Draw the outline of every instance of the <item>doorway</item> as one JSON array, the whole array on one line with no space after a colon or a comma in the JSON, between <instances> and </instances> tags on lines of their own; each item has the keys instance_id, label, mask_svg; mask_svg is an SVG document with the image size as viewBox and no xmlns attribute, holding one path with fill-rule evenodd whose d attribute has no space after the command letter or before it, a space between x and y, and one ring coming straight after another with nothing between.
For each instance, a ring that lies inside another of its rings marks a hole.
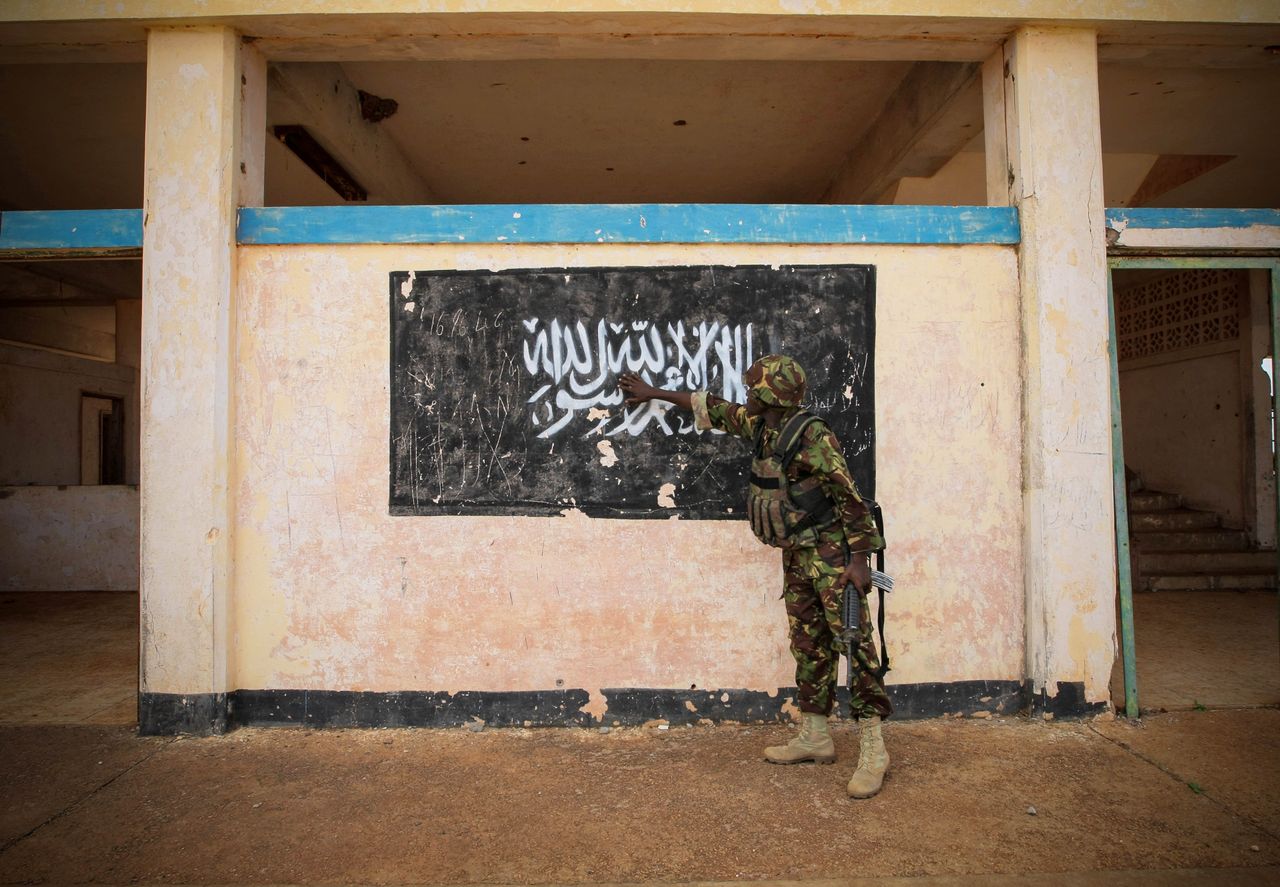
<instances>
[{"instance_id":1,"label":"doorway","mask_svg":"<svg viewBox=\"0 0 1280 887\"><path fill-rule=\"evenodd\" d=\"M134 259L0 261L0 386L7 398L0 415L0 603L0 630L7 641L0 653L0 724L135 724L138 677L139 484L141 316L141 262Z\"/></svg>"},{"instance_id":2,"label":"doorway","mask_svg":"<svg viewBox=\"0 0 1280 887\"><path fill-rule=\"evenodd\" d=\"M1113 448L1117 456L1117 547L1121 563L1118 602L1122 643L1112 683L1112 700L1132 717L1143 711L1280 704L1280 666L1277 662L1277 516L1273 392L1269 373L1275 338L1275 263L1271 260L1202 258L1116 258L1111 260Z\"/></svg>"},{"instance_id":3,"label":"doorway","mask_svg":"<svg viewBox=\"0 0 1280 887\"><path fill-rule=\"evenodd\" d=\"M125 471L124 401L122 397L82 393L81 398L81 485L115 485L124 483Z\"/></svg>"}]
</instances>

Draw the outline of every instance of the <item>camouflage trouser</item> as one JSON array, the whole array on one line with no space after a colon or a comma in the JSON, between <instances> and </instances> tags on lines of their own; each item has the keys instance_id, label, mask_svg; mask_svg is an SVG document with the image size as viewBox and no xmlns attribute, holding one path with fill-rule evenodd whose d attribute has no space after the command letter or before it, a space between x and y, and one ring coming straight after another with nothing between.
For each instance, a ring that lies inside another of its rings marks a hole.
<instances>
[{"instance_id":1,"label":"camouflage trouser","mask_svg":"<svg viewBox=\"0 0 1280 887\"><path fill-rule=\"evenodd\" d=\"M795 659L799 709L804 712L830 714L834 703L840 656L846 653L846 645L841 641L843 589L837 591L835 584L844 567L843 544L827 542L816 548L800 548L783 552L784 570L784 598L789 625L790 650ZM868 601L863 597L861 603L860 632L853 658L856 664L850 715L856 718L878 715L889 717L892 707L881 682L875 675L878 664ZM857 594L850 583L846 592Z\"/></svg>"}]
</instances>

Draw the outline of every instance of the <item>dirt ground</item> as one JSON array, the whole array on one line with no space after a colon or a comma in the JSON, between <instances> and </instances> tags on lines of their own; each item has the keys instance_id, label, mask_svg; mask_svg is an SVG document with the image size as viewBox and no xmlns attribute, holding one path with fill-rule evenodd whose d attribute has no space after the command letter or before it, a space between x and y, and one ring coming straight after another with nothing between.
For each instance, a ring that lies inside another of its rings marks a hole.
<instances>
[{"instance_id":1,"label":"dirt ground","mask_svg":"<svg viewBox=\"0 0 1280 887\"><path fill-rule=\"evenodd\" d=\"M244 729L219 738L141 738L125 727L0 727L0 883L598 883L1148 870L1248 868L1256 884L1279 879L1280 849L1280 709L1166 713L1134 725L1117 719L1048 723L1020 718L900 722L885 727L893 766L883 794L867 802L848 801L843 791L858 751L853 727L837 726L838 765L778 767L762 762L759 749L791 732L781 726L612 729L307 731L295 729Z\"/></svg>"}]
</instances>

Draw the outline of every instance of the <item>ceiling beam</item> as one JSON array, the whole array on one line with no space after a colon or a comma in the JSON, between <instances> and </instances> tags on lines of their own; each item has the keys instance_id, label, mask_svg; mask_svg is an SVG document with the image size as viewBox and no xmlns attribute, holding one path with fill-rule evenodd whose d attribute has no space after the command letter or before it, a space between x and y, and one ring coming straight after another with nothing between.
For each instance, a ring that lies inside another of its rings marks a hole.
<instances>
[{"instance_id":1,"label":"ceiling beam","mask_svg":"<svg viewBox=\"0 0 1280 887\"><path fill-rule=\"evenodd\" d=\"M424 204L436 202L436 196L384 129L362 118L359 91L349 80L340 64L277 63L270 66L268 89L268 127L300 125L362 185L371 204Z\"/></svg>"},{"instance_id":2,"label":"ceiling beam","mask_svg":"<svg viewBox=\"0 0 1280 887\"><path fill-rule=\"evenodd\" d=\"M898 181L906 176L925 177L933 175L982 130L982 100L980 66L976 63L955 64L919 61L909 71L833 178L821 198L822 203L862 204L875 202Z\"/></svg>"},{"instance_id":3,"label":"ceiling beam","mask_svg":"<svg viewBox=\"0 0 1280 887\"><path fill-rule=\"evenodd\" d=\"M1235 159L1235 155L1180 155L1166 154L1158 157L1137 189L1125 205L1133 207L1146 206L1163 195Z\"/></svg>"},{"instance_id":4,"label":"ceiling beam","mask_svg":"<svg viewBox=\"0 0 1280 887\"><path fill-rule=\"evenodd\" d=\"M422 12L422 0L359 3L360 13L317 13L315 0L263 0L250 4L228 0L126 0L110 4L46 0L0 3L0 55L8 64L61 61L144 62L147 27L229 24L247 36L270 61L404 61L563 58L624 58L737 60L982 61L1015 30L1030 24L1096 28L1101 60L1130 64L1252 67L1280 61L1264 49L1280 43L1274 0L1144 0L1142 18L1135 20L1131 5L1110 0L951 0L870 4L863 0L832 0L810 14L788 14L779 0L683 4L712 12L676 12L671 4L625 1L568 4L486 3L484 12ZM897 6L895 14L867 15L864 6Z\"/></svg>"}]
</instances>

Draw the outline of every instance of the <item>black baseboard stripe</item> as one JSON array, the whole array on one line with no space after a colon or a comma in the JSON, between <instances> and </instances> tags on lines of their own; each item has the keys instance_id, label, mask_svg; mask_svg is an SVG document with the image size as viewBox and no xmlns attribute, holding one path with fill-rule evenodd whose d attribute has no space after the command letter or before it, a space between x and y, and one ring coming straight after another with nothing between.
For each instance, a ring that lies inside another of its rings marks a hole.
<instances>
[{"instance_id":1,"label":"black baseboard stripe","mask_svg":"<svg viewBox=\"0 0 1280 887\"><path fill-rule=\"evenodd\" d=\"M144 735L167 735L193 733L203 735L213 735L225 733L229 726L229 703L228 694L184 694L140 693L138 701L138 720L140 732Z\"/></svg>"},{"instance_id":2,"label":"black baseboard stripe","mask_svg":"<svg viewBox=\"0 0 1280 887\"><path fill-rule=\"evenodd\" d=\"M1048 697L1044 691L1034 693L1028 688L1030 703L1028 707L1033 713L1066 718L1077 717L1100 713L1108 708L1106 702L1089 703L1085 701L1083 682L1057 682L1058 692L1055 697Z\"/></svg>"},{"instance_id":3,"label":"black baseboard stripe","mask_svg":"<svg viewBox=\"0 0 1280 887\"><path fill-rule=\"evenodd\" d=\"M591 695L583 689L494 692L469 691L454 693L427 691L377 692L310 690L238 690L228 694L141 694L139 701L139 728L143 735L218 734L239 726L297 726L327 728L454 727L478 720L495 727L603 726L632 726L660 721L675 725L728 722L763 723L789 720L795 704L794 688L781 688L774 693L738 689L700 690L609 688L602 691L607 707L600 718L586 712ZM1082 683L1059 683L1056 697L1032 692L1029 681L965 681L890 685L888 689L898 719L916 719L981 713L1006 714L1028 711L1060 717L1078 717L1103 711L1107 703L1086 703ZM837 711L848 712L848 691L842 687Z\"/></svg>"},{"instance_id":4,"label":"black baseboard stripe","mask_svg":"<svg viewBox=\"0 0 1280 887\"><path fill-rule=\"evenodd\" d=\"M571 690L449 693L427 691L375 692L289 690L240 690L231 694L229 718L235 725L252 726L291 724L323 728L457 726L479 719L492 726L589 726L593 719L581 710L591 699L586 690Z\"/></svg>"}]
</instances>

